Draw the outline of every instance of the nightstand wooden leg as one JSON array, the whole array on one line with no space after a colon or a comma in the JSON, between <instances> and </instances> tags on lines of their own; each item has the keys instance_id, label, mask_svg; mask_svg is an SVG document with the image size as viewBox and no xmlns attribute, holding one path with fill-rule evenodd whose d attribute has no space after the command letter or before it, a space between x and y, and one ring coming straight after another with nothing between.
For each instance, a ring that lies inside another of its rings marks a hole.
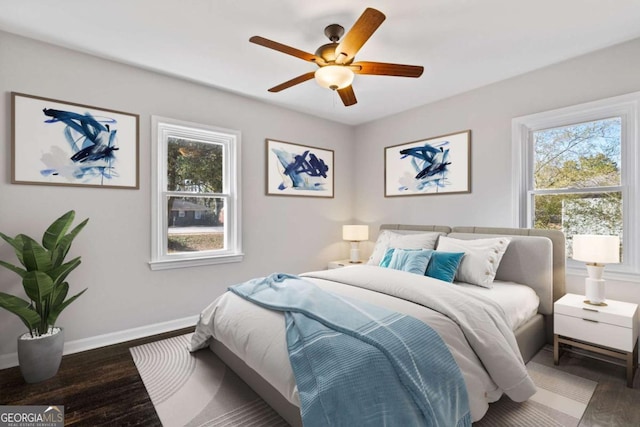
<instances>
[{"instance_id":1,"label":"nightstand wooden leg","mask_svg":"<svg viewBox=\"0 0 640 427\"><path fill-rule=\"evenodd\" d=\"M554 334L554 346L553 353L554 361L554 365L559 365L559 348L558 335L556 334Z\"/></svg>"}]
</instances>

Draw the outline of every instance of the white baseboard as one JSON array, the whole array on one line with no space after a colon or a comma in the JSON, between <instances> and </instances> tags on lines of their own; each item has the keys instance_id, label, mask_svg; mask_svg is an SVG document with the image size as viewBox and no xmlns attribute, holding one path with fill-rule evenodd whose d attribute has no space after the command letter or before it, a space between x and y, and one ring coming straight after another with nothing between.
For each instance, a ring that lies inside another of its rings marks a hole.
<instances>
[{"instance_id":1,"label":"white baseboard","mask_svg":"<svg viewBox=\"0 0 640 427\"><path fill-rule=\"evenodd\" d=\"M72 341L65 343L63 355L71 354L137 339L196 325L199 315L189 317L125 330ZM0 355L0 370L18 365L18 357L17 353L11 353Z\"/></svg>"}]
</instances>

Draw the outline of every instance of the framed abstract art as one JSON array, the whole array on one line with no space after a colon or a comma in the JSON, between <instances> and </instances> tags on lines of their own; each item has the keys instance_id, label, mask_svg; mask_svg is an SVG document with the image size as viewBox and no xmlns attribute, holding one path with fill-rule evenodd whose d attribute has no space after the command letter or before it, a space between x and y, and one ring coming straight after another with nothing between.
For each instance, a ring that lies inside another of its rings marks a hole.
<instances>
[{"instance_id":1,"label":"framed abstract art","mask_svg":"<svg viewBox=\"0 0 640 427\"><path fill-rule=\"evenodd\" d=\"M471 130L459 132L392 146L384 148L385 162L385 197L444 194L469 193L471 185L470 157L471 149Z\"/></svg>"},{"instance_id":2,"label":"framed abstract art","mask_svg":"<svg viewBox=\"0 0 640 427\"><path fill-rule=\"evenodd\" d=\"M13 92L12 100L12 183L120 188L139 189L139 116L134 114Z\"/></svg>"},{"instance_id":3,"label":"framed abstract art","mask_svg":"<svg viewBox=\"0 0 640 427\"><path fill-rule=\"evenodd\" d=\"M266 168L267 173L266 182L266 195L322 197L329 198L334 197L334 151L320 148L267 139L266 144L266 157L267 161Z\"/></svg>"}]
</instances>

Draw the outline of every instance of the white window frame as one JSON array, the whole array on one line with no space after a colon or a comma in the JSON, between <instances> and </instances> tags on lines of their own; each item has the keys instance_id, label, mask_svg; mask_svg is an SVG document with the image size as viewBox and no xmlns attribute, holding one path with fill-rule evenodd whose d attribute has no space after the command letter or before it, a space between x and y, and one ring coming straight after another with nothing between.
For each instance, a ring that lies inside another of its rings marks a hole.
<instances>
[{"instance_id":1,"label":"white window frame","mask_svg":"<svg viewBox=\"0 0 640 427\"><path fill-rule=\"evenodd\" d=\"M241 230L240 163L241 132L239 131L152 115L152 218L151 222L152 250L150 265L151 270L159 270L226 263L243 261ZM223 187L221 195L225 200L225 250L207 251L171 254L166 253L168 228L168 206L164 199L168 196L192 196L192 193L167 191L167 166L168 140L171 137L200 140L223 145L224 156L223 165Z\"/></svg>"},{"instance_id":2,"label":"white window frame","mask_svg":"<svg viewBox=\"0 0 640 427\"><path fill-rule=\"evenodd\" d=\"M516 118L512 119L512 164L513 224L518 227L532 228L533 172L534 152L533 133L540 130L617 117L621 117L622 122L621 149L621 186L615 188L622 191L623 205L623 263L608 265L604 274L612 279L640 281L640 223L637 219L640 215L639 207L640 193L639 173L640 161L638 148L640 119L640 91L628 94ZM567 259L567 274L584 275L584 264Z\"/></svg>"}]
</instances>

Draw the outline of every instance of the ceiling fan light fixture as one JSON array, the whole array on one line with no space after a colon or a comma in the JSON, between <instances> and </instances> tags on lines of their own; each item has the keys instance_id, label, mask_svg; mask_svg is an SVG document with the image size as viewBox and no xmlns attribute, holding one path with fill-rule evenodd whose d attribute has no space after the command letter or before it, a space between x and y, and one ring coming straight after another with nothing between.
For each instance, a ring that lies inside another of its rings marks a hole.
<instances>
[{"instance_id":1,"label":"ceiling fan light fixture","mask_svg":"<svg viewBox=\"0 0 640 427\"><path fill-rule=\"evenodd\" d=\"M354 73L350 68L339 65L329 65L319 68L315 73L315 81L322 87L334 90L343 89L351 85L354 78Z\"/></svg>"}]
</instances>

